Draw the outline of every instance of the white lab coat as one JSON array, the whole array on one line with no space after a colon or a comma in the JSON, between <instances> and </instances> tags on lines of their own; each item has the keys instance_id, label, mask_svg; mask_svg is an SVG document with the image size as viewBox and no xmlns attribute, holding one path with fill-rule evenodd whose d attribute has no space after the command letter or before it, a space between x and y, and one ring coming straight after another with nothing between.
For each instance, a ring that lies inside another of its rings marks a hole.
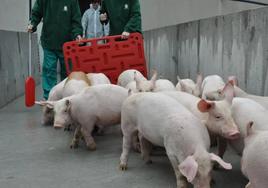
<instances>
[{"instance_id":1,"label":"white lab coat","mask_svg":"<svg viewBox=\"0 0 268 188\"><path fill-rule=\"evenodd\" d=\"M106 36L109 34L109 24L103 26L100 21L99 17L100 13L100 6L95 10L92 6L92 4L90 4L90 8L85 12L82 18L83 36L85 38L97 38L101 37Z\"/></svg>"}]
</instances>

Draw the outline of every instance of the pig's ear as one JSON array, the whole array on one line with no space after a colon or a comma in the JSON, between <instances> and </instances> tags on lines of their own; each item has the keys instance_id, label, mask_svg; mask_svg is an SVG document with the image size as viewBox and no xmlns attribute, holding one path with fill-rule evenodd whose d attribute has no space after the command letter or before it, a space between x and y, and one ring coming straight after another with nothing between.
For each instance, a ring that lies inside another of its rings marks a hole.
<instances>
[{"instance_id":1,"label":"pig's ear","mask_svg":"<svg viewBox=\"0 0 268 188\"><path fill-rule=\"evenodd\" d=\"M193 156L189 156L178 166L180 173L181 171L182 175L186 177L188 182L192 182L194 179L197 173L198 168L198 164L195 160Z\"/></svg>"},{"instance_id":2,"label":"pig's ear","mask_svg":"<svg viewBox=\"0 0 268 188\"><path fill-rule=\"evenodd\" d=\"M184 82L181 81L179 82L181 87L181 91L186 91L187 86L186 86Z\"/></svg>"},{"instance_id":3,"label":"pig's ear","mask_svg":"<svg viewBox=\"0 0 268 188\"><path fill-rule=\"evenodd\" d=\"M207 112L211 109L214 108L215 104L214 102L209 102L203 99L202 99L198 102L197 106L200 112Z\"/></svg>"},{"instance_id":4,"label":"pig's ear","mask_svg":"<svg viewBox=\"0 0 268 188\"><path fill-rule=\"evenodd\" d=\"M153 70L153 74L151 78L151 81L155 82L157 79L157 71L155 70Z\"/></svg>"},{"instance_id":5,"label":"pig's ear","mask_svg":"<svg viewBox=\"0 0 268 188\"><path fill-rule=\"evenodd\" d=\"M245 136L249 136L253 134L254 134L253 125L254 124L253 121L250 121L247 125L247 135Z\"/></svg>"},{"instance_id":6,"label":"pig's ear","mask_svg":"<svg viewBox=\"0 0 268 188\"><path fill-rule=\"evenodd\" d=\"M232 84L234 86L238 86L238 80L236 76L229 76L228 78L228 82Z\"/></svg>"},{"instance_id":7,"label":"pig's ear","mask_svg":"<svg viewBox=\"0 0 268 188\"><path fill-rule=\"evenodd\" d=\"M232 169L232 165L229 163L227 163L224 161L218 156L213 153L208 154L210 155L210 159L213 161L215 161L221 165L224 169L231 170Z\"/></svg>"},{"instance_id":8,"label":"pig's ear","mask_svg":"<svg viewBox=\"0 0 268 188\"><path fill-rule=\"evenodd\" d=\"M141 81L140 80L137 76L136 70L134 73L134 80L136 83L136 87L138 91L140 89L140 85Z\"/></svg>"},{"instance_id":9,"label":"pig's ear","mask_svg":"<svg viewBox=\"0 0 268 188\"><path fill-rule=\"evenodd\" d=\"M157 71L155 70L153 70L153 75L150 81L151 81L153 89L152 87L153 91L154 90L156 86L157 75Z\"/></svg>"},{"instance_id":10,"label":"pig's ear","mask_svg":"<svg viewBox=\"0 0 268 188\"><path fill-rule=\"evenodd\" d=\"M181 80L179 76L177 74L177 81L180 82L180 80Z\"/></svg>"},{"instance_id":11,"label":"pig's ear","mask_svg":"<svg viewBox=\"0 0 268 188\"><path fill-rule=\"evenodd\" d=\"M46 106L51 109L55 108L54 107L54 102L50 101L35 101L35 104L37 104L41 106Z\"/></svg>"},{"instance_id":12,"label":"pig's ear","mask_svg":"<svg viewBox=\"0 0 268 188\"><path fill-rule=\"evenodd\" d=\"M222 91L224 95L226 100L231 104L234 97L234 86L230 83L228 82L224 87Z\"/></svg>"},{"instance_id":13,"label":"pig's ear","mask_svg":"<svg viewBox=\"0 0 268 188\"><path fill-rule=\"evenodd\" d=\"M202 84L203 78L203 77L201 73L198 73L197 76L196 81L196 85L200 87L200 89Z\"/></svg>"},{"instance_id":14,"label":"pig's ear","mask_svg":"<svg viewBox=\"0 0 268 188\"><path fill-rule=\"evenodd\" d=\"M66 111L69 112L71 107L71 103L69 99L68 99L65 101Z\"/></svg>"}]
</instances>

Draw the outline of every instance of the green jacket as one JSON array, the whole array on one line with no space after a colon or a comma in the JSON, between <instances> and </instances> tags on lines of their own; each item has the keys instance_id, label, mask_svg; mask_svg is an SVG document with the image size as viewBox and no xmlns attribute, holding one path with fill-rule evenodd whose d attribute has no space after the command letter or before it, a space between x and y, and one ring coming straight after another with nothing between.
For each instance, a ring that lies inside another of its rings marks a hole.
<instances>
[{"instance_id":1,"label":"green jacket","mask_svg":"<svg viewBox=\"0 0 268 188\"><path fill-rule=\"evenodd\" d=\"M141 17L139 0L102 0L101 14L102 13L107 13L110 25L110 35L120 35L124 31L132 33L133 32L140 32L141 34Z\"/></svg>"},{"instance_id":2,"label":"green jacket","mask_svg":"<svg viewBox=\"0 0 268 188\"><path fill-rule=\"evenodd\" d=\"M41 41L43 48L54 50L62 50L63 43L69 41L74 40L78 35L82 35L81 14L77 0L36 0L36 1L32 10L31 23L33 26L33 31L36 31L36 27L40 22L43 17L43 26L41 36Z\"/></svg>"}]
</instances>

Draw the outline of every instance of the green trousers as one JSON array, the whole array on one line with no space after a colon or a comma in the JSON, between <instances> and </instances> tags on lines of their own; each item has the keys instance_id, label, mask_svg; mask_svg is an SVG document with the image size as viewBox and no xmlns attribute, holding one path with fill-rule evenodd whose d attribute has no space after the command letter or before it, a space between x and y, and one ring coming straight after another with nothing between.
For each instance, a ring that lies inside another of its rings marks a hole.
<instances>
[{"instance_id":1,"label":"green trousers","mask_svg":"<svg viewBox=\"0 0 268 188\"><path fill-rule=\"evenodd\" d=\"M61 80L65 79L67 75L66 72L66 68L65 68L63 52L59 50L55 50L43 49L44 53L44 57L42 69L42 82L43 92L43 96L47 101L50 90L57 84L57 63L59 59L60 66L60 70L61 70L60 74Z\"/></svg>"}]
</instances>

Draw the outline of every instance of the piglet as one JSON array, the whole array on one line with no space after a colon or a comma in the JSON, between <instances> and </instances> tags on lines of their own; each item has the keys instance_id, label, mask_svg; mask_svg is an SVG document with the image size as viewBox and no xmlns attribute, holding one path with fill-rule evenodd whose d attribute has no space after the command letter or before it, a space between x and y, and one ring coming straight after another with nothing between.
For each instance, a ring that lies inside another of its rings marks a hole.
<instances>
[{"instance_id":1,"label":"piglet","mask_svg":"<svg viewBox=\"0 0 268 188\"><path fill-rule=\"evenodd\" d=\"M96 145L91 133L95 125L101 128L112 125L120 123L121 112L121 108L123 101L128 97L128 92L126 89L116 85L108 84L103 84L89 87L85 89L81 92L77 94L62 99L58 101L46 101L36 102L36 103L44 106L45 105L49 108L53 109L55 114L54 128L63 128L71 123L76 124L76 129L74 138L70 146L74 148L78 146L79 136L76 135L82 135L85 140L87 148L91 150L96 150Z\"/></svg>"},{"instance_id":2,"label":"piglet","mask_svg":"<svg viewBox=\"0 0 268 188\"><path fill-rule=\"evenodd\" d=\"M203 99L212 100L221 100L221 92L225 85L224 81L223 80L220 76L216 75L211 75L209 76L208 76L203 80L201 88L202 88L202 97Z\"/></svg>"},{"instance_id":3,"label":"piglet","mask_svg":"<svg viewBox=\"0 0 268 188\"><path fill-rule=\"evenodd\" d=\"M249 122L247 126L247 135L245 138L245 148L243 152L243 155L241 164L241 168L244 175L248 177L249 181L249 182L246 187L247 188L267 188L268 184L268 165L267 167L268 161L268 143L268 131L257 131L253 129L253 122Z\"/></svg>"},{"instance_id":4,"label":"piglet","mask_svg":"<svg viewBox=\"0 0 268 188\"><path fill-rule=\"evenodd\" d=\"M201 74L197 74L196 83L192 80L190 79L180 79L178 75L177 78L178 82L176 86L176 90L186 92L195 96L200 97L201 95L201 86L203 78Z\"/></svg>"},{"instance_id":5,"label":"piglet","mask_svg":"<svg viewBox=\"0 0 268 188\"><path fill-rule=\"evenodd\" d=\"M186 188L187 184L186 180L194 185L195 188L210 188L211 173L212 167L212 161L216 161L226 169L230 169L232 168L231 164L224 162L221 158L214 154L208 152L210 142L208 133L206 128L197 117L196 117L182 105L175 100L160 93L140 93L136 94L132 94L123 104L122 109L121 126L123 134L123 150L121 155L119 168L122 170L126 170L128 157L131 146L132 135L139 130L139 135L140 139L142 156L146 162L150 162L150 156L151 144L165 147L167 155L171 163L175 173L177 181L177 188Z\"/></svg>"},{"instance_id":6,"label":"piglet","mask_svg":"<svg viewBox=\"0 0 268 188\"><path fill-rule=\"evenodd\" d=\"M121 86L125 88L130 82L134 81L134 72L136 75L136 79L138 79L142 81L148 80L142 75L142 73L137 70L133 69L129 69L124 71L119 75L117 83L117 85Z\"/></svg>"}]
</instances>

